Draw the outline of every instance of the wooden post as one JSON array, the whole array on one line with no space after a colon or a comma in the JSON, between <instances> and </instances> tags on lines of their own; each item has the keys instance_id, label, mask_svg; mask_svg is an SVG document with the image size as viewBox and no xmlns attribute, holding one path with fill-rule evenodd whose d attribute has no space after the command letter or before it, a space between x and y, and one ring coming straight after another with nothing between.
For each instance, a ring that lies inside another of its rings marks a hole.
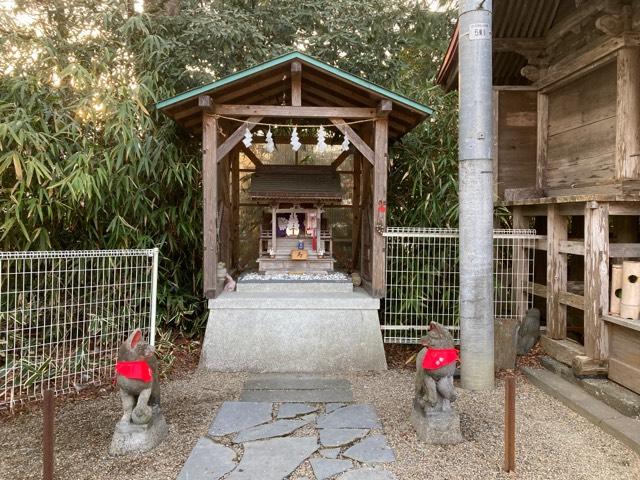
<instances>
[{"instance_id":1,"label":"wooden post","mask_svg":"<svg viewBox=\"0 0 640 480\"><path fill-rule=\"evenodd\" d=\"M272 206L272 236L271 249L274 253L274 256L277 252L276 253L277 231L277 207L274 203Z\"/></svg>"},{"instance_id":2,"label":"wooden post","mask_svg":"<svg viewBox=\"0 0 640 480\"><path fill-rule=\"evenodd\" d=\"M202 127L202 144L203 154L202 177L203 199L203 231L204 235L203 278L204 296L209 299L216 297L216 281L218 256L217 247L217 186L217 137L218 123L217 118L203 111Z\"/></svg>"},{"instance_id":3,"label":"wooden post","mask_svg":"<svg viewBox=\"0 0 640 480\"><path fill-rule=\"evenodd\" d=\"M383 235L386 226L388 149L388 127L389 121L387 116L380 116L375 120L374 158L375 156L373 187L373 211L372 250L371 254L372 270L371 275L372 295L377 298L385 297L385 265L386 261L385 242Z\"/></svg>"},{"instance_id":4,"label":"wooden post","mask_svg":"<svg viewBox=\"0 0 640 480\"><path fill-rule=\"evenodd\" d=\"M499 135L500 131L499 126L499 109L500 91L494 88L493 93L493 103L492 107L493 121L493 144L492 149L493 171L493 190L494 200L496 200L500 197L499 180Z\"/></svg>"},{"instance_id":5,"label":"wooden post","mask_svg":"<svg viewBox=\"0 0 640 480\"><path fill-rule=\"evenodd\" d=\"M513 291L514 311L517 320L520 321L524 318L528 304L528 299L525 293L528 286L529 276L525 275L525 266L528 261L530 252L523 245L523 241L517 241L513 248L512 255L513 284L512 287ZM523 215L523 211L522 207L514 206L512 210L512 221L514 229L525 229L529 228L529 219Z\"/></svg>"},{"instance_id":6,"label":"wooden post","mask_svg":"<svg viewBox=\"0 0 640 480\"><path fill-rule=\"evenodd\" d=\"M358 152L354 152L353 157L353 172L354 170L353 181L352 208L352 267L354 271L358 268L360 230L361 224L361 207L360 203L361 193L361 154Z\"/></svg>"},{"instance_id":7,"label":"wooden post","mask_svg":"<svg viewBox=\"0 0 640 480\"><path fill-rule=\"evenodd\" d=\"M239 164L240 160L239 151L236 147L231 154L231 163L232 173L231 177L232 203L232 254L231 265L232 269L239 269L239 255L240 251L239 247L240 243L240 193Z\"/></svg>"},{"instance_id":8,"label":"wooden post","mask_svg":"<svg viewBox=\"0 0 640 480\"><path fill-rule=\"evenodd\" d=\"M554 339L566 339L566 306L560 303L560 293L566 291L567 285L567 259L566 254L560 252L560 242L567 239L567 219L559 213L558 205L549 205L547 219L547 335Z\"/></svg>"},{"instance_id":9,"label":"wooden post","mask_svg":"<svg viewBox=\"0 0 640 480\"><path fill-rule=\"evenodd\" d=\"M547 161L548 135L549 126L548 117L548 96L542 93L538 93L537 108L537 152L536 175L536 187L538 191L543 192L545 185L545 172Z\"/></svg>"},{"instance_id":10,"label":"wooden post","mask_svg":"<svg viewBox=\"0 0 640 480\"><path fill-rule=\"evenodd\" d=\"M609 294L609 203L600 203L592 201L585 205L585 260L584 277L584 339L585 355L596 361L608 359L608 339L606 326L602 320L602 314L608 312Z\"/></svg>"},{"instance_id":11,"label":"wooden post","mask_svg":"<svg viewBox=\"0 0 640 480\"><path fill-rule=\"evenodd\" d=\"M302 70L302 65L299 61L294 61L291 65L291 106L301 106L302 86L301 78Z\"/></svg>"},{"instance_id":12,"label":"wooden post","mask_svg":"<svg viewBox=\"0 0 640 480\"><path fill-rule=\"evenodd\" d=\"M370 284L371 280L371 249L372 215L372 173L373 167L370 162L361 161L362 171L362 176L361 183L362 189L361 206L360 249L360 271L363 284Z\"/></svg>"},{"instance_id":13,"label":"wooden post","mask_svg":"<svg viewBox=\"0 0 640 480\"><path fill-rule=\"evenodd\" d=\"M516 431L515 426L515 407L515 396L516 380L514 375L510 375L505 378L505 400L504 435L504 470L510 472L515 470L515 435Z\"/></svg>"},{"instance_id":14,"label":"wooden post","mask_svg":"<svg viewBox=\"0 0 640 480\"><path fill-rule=\"evenodd\" d=\"M43 431L42 435L43 453L43 480L53 480L54 478L55 463L54 458L54 445L55 441L54 420L55 408L53 391L49 389L44 391L44 395L42 407L43 415Z\"/></svg>"},{"instance_id":15,"label":"wooden post","mask_svg":"<svg viewBox=\"0 0 640 480\"><path fill-rule=\"evenodd\" d=\"M616 156L615 173L616 179L622 180L627 179L637 179L640 175L640 47L627 47L619 50L617 56L617 77Z\"/></svg>"}]
</instances>

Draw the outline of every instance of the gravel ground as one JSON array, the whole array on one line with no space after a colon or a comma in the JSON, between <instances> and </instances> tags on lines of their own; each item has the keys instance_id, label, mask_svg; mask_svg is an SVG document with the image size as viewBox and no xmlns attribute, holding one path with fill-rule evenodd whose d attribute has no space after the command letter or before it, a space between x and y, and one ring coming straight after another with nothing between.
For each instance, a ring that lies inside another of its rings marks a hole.
<instances>
[{"instance_id":1,"label":"gravel ground","mask_svg":"<svg viewBox=\"0 0 640 480\"><path fill-rule=\"evenodd\" d=\"M624 446L520 377L517 390L517 474L501 473L502 454L503 389L501 381L495 391L480 393L460 392L457 408L461 412L463 433L468 441L457 446L439 447L419 444L408 420L413 392L413 373L408 370L391 370L383 373L345 375L352 383L357 402L374 404L383 423L385 433L396 453L397 462L388 466L401 480L514 478L529 479L640 479L640 458ZM199 436L205 434L218 406L224 401L237 398L245 376L241 374L193 373L181 379L164 383L162 387L164 413L170 425L170 437L157 449L147 454L125 458L110 458L107 452L114 425L120 414L119 398L114 392L93 400L65 401L57 409L56 467L59 479L174 479ZM0 418L0 478L26 480L41 478L40 451L40 416L37 410ZM307 470L302 467L296 474Z\"/></svg>"}]
</instances>

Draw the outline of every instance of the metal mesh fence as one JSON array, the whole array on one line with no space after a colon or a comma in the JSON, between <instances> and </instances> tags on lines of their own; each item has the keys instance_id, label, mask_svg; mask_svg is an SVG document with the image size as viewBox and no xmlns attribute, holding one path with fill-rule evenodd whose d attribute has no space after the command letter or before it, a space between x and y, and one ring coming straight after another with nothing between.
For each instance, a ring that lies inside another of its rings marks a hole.
<instances>
[{"instance_id":1,"label":"metal mesh fence","mask_svg":"<svg viewBox=\"0 0 640 480\"><path fill-rule=\"evenodd\" d=\"M134 328L140 328L153 345L155 334L155 317L158 250L148 250L57 251L47 252L0 252L0 409L41 398L43 390L52 389L57 394L80 390L90 385L98 385L111 380L118 346Z\"/></svg>"},{"instance_id":2,"label":"metal mesh fence","mask_svg":"<svg viewBox=\"0 0 640 480\"><path fill-rule=\"evenodd\" d=\"M444 229L389 227L384 234L386 243L387 263L386 268L387 294L385 298L382 330L385 343L418 343L420 338L425 335L430 322L435 321L449 328L455 339L459 341L459 237L457 229ZM521 318L531 306L533 300L532 281L536 230L518 230L494 230L494 306L496 318L511 317Z\"/></svg>"}]
</instances>

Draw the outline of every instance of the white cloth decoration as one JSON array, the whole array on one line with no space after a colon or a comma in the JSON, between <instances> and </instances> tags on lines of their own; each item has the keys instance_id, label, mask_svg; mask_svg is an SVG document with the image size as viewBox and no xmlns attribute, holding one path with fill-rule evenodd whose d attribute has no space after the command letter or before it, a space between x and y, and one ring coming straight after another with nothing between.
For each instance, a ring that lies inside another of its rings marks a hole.
<instances>
[{"instance_id":1,"label":"white cloth decoration","mask_svg":"<svg viewBox=\"0 0 640 480\"><path fill-rule=\"evenodd\" d=\"M294 127L292 131L290 144L291 142L292 149L294 152L299 150L301 148L302 144L300 143L297 131L297 127Z\"/></svg>"},{"instance_id":2,"label":"white cloth decoration","mask_svg":"<svg viewBox=\"0 0 640 480\"><path fill-rule=\"evenodd\" d=\"M341 145L341 150L344 152L348 151L350 147L350 142L348 137L349 136L345 134L344 139Z\"/></svg>"},{"instance_id":3,"label":"white cloth decoration","mask_svg":"<svg viewBox=\"0 0 640 480\"><path fill-rule=\"evenodd\" d=\"M324 127L320 126L317 133L317 147L318 151L322 153L326 151L327 145L325 142L326 133Z\"/></svg>"},{"instance_id":4,"label":"white cloth decoration","mask_svg":"<svg viewBox=\"0 0 640 480\"><path fill-rule=\"evenodd\" d=\"M278 222L278 229L281 230L286 230L289 222L287 218L280 217L279 216L277 220Z\"/></svg>"},{"instance_id":5,"label":"white cloth decoration","mask_svg":"<svg viewBox=\"0 0 640 480\"><path fill-rule=\"evenodd\" d=\"M298 219L296 214L292 212L289 218L287 229L287 235L289 236L298 235L300 227Z\"/></svg>"},{"instance_id":6,"label":"white cloth decoration","mask_svg":"<svg viewBox=\"0 0 640 480\"><path fill-rule=\"evenodd\" d=\"M272 153L275 149L275 147L271 130L270 126L269 129L266 135L265 140L265 149L268 153Z\"/></svg>"},{"instance_id":7,"label":"white cloth decoration","mask_svg":"<svg viewBox=\"0 0 640 480\"><path fill-rule=\"evenodd\" d=\"M250 130L246 127L243 140L243 144L248 148L252 145L253 141L253 135Z\"/></svg>"}]
</instances>

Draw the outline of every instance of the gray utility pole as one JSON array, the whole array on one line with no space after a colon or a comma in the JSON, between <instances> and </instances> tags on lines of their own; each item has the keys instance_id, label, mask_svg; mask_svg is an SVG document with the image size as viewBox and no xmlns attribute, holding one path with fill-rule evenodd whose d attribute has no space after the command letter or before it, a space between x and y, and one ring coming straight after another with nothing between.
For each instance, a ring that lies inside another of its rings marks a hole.
<instances>
[{"instance_id":1,"label":"gray utility pole","mask_svg":"<svg viewBox=\"0 0 640 480\"><path fill-rule=\"evenodd\" d=\"M459 218L460 244L460 313L461 343L461 373L462 387L471 390L485 390L494 388L494 319L492 278L493 260L493 211L492 136L492 0L460 0L459 13Z\"/></svg>"}]
</instances>

